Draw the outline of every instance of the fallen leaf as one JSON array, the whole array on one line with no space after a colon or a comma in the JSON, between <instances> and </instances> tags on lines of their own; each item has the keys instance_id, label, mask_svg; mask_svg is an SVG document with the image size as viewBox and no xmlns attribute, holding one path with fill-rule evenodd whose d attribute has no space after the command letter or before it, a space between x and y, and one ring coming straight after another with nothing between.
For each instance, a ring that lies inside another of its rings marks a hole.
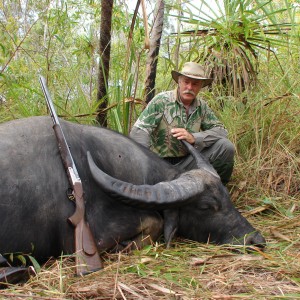
<instances>
[{"instance_id":1,"label":"fallen leaf","mask_svg":"<svg viewBox=\"0 0 300 300\"><path fill-rule=\"evenodd\" d=\"M274 237L290 242L291 242L293 241L286 236L281 233L275 229L270 229L271 233L275 236Z\"/></svg>"},{"instance_id":2,"label":"fallen leaf","mask_svg":"<svg viewBox=\"0 0 300 300\"><path fill-rule=\"evenodd\" d=\"M253 215L259 213L268 209L272 206L268 205L263 205L261 206L260 206L244 213L246 215Z\"/></svg>"},{"instance_id":3,"label":"fallen leaf","mask_svg":"<svg viewBox=\"0 0 300 300\"><path fill-rule=\"evenodd\" d=\"M171 289L163 287L159 285L152 283L150 283L147 285L153 288L158 291L162 292L164 294L170 294L178 296L180 295L174 291L171 290Z\"/></svg>"},{"instance_id":4,"label":"fallen leaf","mask_svg":"<svg viewBox=\"0 0 300 300\"><path fill-rule=\"evenodd\" d=\"M118 288L121 293L120 289L123 290L124 290L130 293L135 296L139 299L144 299L144 297L140 296L137 292L133 291L135 290L129 286L124 284L125 283L118 282Z\"/></svg>"}]
</instances>

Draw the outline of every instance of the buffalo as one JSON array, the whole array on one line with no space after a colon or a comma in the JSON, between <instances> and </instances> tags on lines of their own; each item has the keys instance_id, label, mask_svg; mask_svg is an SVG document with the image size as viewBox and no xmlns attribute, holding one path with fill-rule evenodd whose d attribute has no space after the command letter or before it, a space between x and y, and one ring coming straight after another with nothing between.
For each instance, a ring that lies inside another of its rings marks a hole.
<instances>
[{"instance_id":1,"label":"buffalo","mask_svg":"<svg viewBox=\"0 0 300 300\"><path fill-rule=\"evenodd\" d=\"M186 144L198 167L185 172L168 163L150 151L124 135L108 129L94 126L82 125L62 120L61 125L77 168L83 185L86 208L86 219L89 224L99 251L117 251L130 247L138 248L157 240L163 235L168 247L173 237L177 236L196 241L220 244L229 243L251 245L265 245L265 239L237 210L232 204L228 191L222 184L218 175L210 164L204 160L192 146ZM59 152L50 117L42 116L9 121L0 125L0 164L1 170L0 179L1 183L0 196L0 253L31 253L41 264L51 257L57 257L63 254L74 253L74 228L66 221L74 212L74 203L67 198L69 183Z\"/></svg>"}]
</instances>

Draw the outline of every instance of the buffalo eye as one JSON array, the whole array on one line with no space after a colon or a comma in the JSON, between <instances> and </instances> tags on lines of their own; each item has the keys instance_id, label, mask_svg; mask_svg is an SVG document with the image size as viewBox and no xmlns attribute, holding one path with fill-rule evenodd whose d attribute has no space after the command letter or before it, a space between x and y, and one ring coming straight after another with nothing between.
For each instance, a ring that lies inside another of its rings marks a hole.
<instances>
[{"instance_id":1,"label":"buffalo eye","mask_svg":"<svg viewBox=\"0 0 300 300\"><path fill-rule=\"evenodd\" d=\"M216 201L200 201L202 202L198 204L198 208L201 210L208 210L215 211L219 211L221 207Z\"/></svg>"}]
</instances>

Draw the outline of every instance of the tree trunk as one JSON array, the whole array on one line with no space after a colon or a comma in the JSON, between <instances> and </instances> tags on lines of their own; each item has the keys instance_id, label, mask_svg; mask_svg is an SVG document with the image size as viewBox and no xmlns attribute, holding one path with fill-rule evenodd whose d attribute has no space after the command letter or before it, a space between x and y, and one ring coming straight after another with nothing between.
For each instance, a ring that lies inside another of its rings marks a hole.
<instances>
[{"instance_id":1,"label":"tree trunk","mask_svg":"<svg viewBox=\"0 0 300 300\"><path fill-rule=\"evenodd\" d=\"M155 94L155 83L158 57L160 46L160 42L162 34L163 29L164 9L164 0L157 0L156 6L156 10L154 23L150 40L150 47L147 59L146 68L145 94L145 100L147 104L153 98Z\"/></svg>"},{"instance_id":2,"label":"tree trunk","mask_svg":"<svg viewBox=\"0 0 300 300\"><path fill-rule=\"evenodd\" d=\"M109 73L109 67L111 47L111 34L112 20L113 0L101 0L101 13L100 36L100 40L99 51L100 57L98 79L98 83L97 102L99 102L98 113L96 118L98 122L101 126L107 127L107 113L106 109L108 105L108 99L107 92Z\"/></svg>"}]
</instances>

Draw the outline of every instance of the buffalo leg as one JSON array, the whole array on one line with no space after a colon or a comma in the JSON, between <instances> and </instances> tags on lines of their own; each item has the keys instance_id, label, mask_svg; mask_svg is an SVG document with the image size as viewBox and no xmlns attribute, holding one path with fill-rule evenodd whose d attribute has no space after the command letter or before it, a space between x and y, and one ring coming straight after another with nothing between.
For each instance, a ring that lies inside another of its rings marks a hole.
<instances>
[{"instance_id":1,"label":"buffalo leg","mask_svg":"<svg viewBox=\"0 0 300 300\"><path fill-rule=\"evenodd\" d=\"M102 250L111 252L128 251L135 249L139 249L156 241L161 235L163 231L163 221L162 217L158 214L149 214L149 215L141 217L134 222L131 218L127 224L118 224L118 226L109 227L106 231L109 235L104 234L98 242L98 247Z\"/></svg>"},{"instance_id":2,"label":"buffalo leg","mask_svg":"<svg viewBox=\"0 0 300 300\"><path fill-rule=\"evenodd\" d=\"M129 241L122 242L121 245L125 246L124 250L127 251L136 249L140 249L148 245L154 244L152 243L156 241L157 241L161 234L162 234L163 228L163 221L154 220L154 219L149 217L144 220L141 224L139 229L139 233Z\"/></svg>"}]
</instances>

